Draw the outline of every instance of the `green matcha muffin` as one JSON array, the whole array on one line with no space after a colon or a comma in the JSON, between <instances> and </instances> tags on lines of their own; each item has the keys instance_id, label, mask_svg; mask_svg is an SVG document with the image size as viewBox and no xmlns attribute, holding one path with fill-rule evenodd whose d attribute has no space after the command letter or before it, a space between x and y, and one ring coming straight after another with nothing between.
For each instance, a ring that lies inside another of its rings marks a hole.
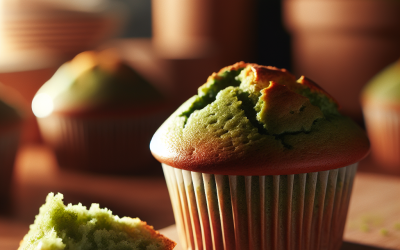
<instances>
[{"instance_id":1,"label":"green matcha muffin","mask_svg":"<svg viewBox=\"0 0 400 250\"><path fill-rule=\"evenodd\" d=\"M372 154L382 167L394 172L400 172L400 97L400 59L384 69L370 80L362 91L361 98L363 112L368 134L371 141L371 148Z\"/></svg>"},{"instance_id":2,"label":"green matcha muffin","mask_svg":"<svg viewBox=\"0 0 400 250\"><path fill-rule=\"evenodd\" d=\"M63 195L50 193L46 198L46 202L40 209L39 213L36 217L34 223L30 226L30 230L24 237L20 244L19 250L116 250L170 250L174 248L176 243L160 234L144 222L137 218L132 218L126 217L120 218L112 214L112 212L106 208L100 208L98 204L92 204L89 210L80 204L76 205L68 204L66 207L63 202Z\"/></svg>"},{"instance_id":3,"label":"green matcha muffin","mask_svg":"<svg viewBox=\"0 0 400 250\"><path fill-rule=\"evenodd\" d=\"M147 149L152 136L164 119L168 116L162 94L125 62L121 58L114 50L109 49L101 52L87 51L76 56L73 60L62 65L52 78L41 87L32 102L33 111L37 117L43 140L54 149L59 165L65 168L110 174L132 174L143 173L157 170L157 163Z\"/></svg>"},{"instance_id":4,"label":"green matcha muffin","mask_svg":"<svg viewBox=\"0 0 400 250\"><path fill-rule=\"evenodd\" d=\"M163 123L154 135L150 145L152 153L162 164L170 194L180 238L185 249L323 249L338 250L342 243L342 237L354 177L358 162L369 153L369 143L364 131L353 122L339 113L337 103L324 90L307 78L302 77L298 80L286 70L240 62L212 74L204 85L199 88L198 93L187 101Z\"/></svg>"}]
</instances>

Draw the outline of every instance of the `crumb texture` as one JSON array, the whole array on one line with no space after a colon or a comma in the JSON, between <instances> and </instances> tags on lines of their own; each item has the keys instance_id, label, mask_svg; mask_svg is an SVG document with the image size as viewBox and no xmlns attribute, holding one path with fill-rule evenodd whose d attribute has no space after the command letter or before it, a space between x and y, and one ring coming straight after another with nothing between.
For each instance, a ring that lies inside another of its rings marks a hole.
<instances>
[{"instance_id":1,"label":"crumb texture","mask_svg":"<svg viewBox=\"0 0 400 250\"><path fill-rule=\"evenodd\" d=\"M120 218L118 216L112 215L111 211L105 208L100 208L98 204L93 204L88 211L82 204L74 205L68 204L66 207L63 202L63 195L50 193L46 199L46 203L41 207L38 215L36 216L34 224L30 225L30 230L21 243L19 250L126 250L168 250L174 248L175 243L161 235L150 226L139 219L126 217Z\"/></svg>"}]
</instances>

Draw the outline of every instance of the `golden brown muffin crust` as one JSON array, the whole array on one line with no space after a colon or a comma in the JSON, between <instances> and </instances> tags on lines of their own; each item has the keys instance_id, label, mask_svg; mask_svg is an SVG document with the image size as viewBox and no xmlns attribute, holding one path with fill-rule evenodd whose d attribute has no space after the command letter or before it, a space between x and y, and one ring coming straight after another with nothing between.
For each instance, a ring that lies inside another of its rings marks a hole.
<instances>
[{"instance_id":1,"label":"golden brown muffin crust","mask_svg":"<svg viewBox=\"0 0 400 250\"><path fill-rule=\"evenodd\" d=\"M161 126L154 136L150 145L153 155L161 162L180 169L206 173L236 175L265 175L294 174L327 170L346 166L358 162L369 153L369 143L364 131L348 118L341 115L337 110L337 105L331 96L316 84L304 77L296 81L295 77L284 69L240 62L224 68L217 73L212 74L204 85L199 88L199 94L186 102Z\"/></svg>"}]
</instances>

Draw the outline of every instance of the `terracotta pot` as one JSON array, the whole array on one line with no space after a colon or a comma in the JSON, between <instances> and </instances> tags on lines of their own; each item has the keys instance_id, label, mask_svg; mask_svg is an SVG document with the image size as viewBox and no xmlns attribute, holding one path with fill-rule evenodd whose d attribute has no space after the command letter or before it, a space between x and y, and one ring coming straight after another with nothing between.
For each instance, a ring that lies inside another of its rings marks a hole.
<instances>
[{"instance_id":1,"label":"terracotta pot","mask_svg":"<svg viewBox=\"0 0 400 250\"><path fill-rule=\"evenodd\" d=\"M305 75L318 83L336 98L341 105L342 112L361 122L363 117L359 101L359 94L364 84L373 76L388 64L396 60L400 55L400 1L392 0L285 0L283 4L285 25L292 36L293 60L294 73Z\"/></svg>"},{"instance_id":2,"label":"terracotta pot","mask_svg":"<svg viewBox=\"0 0 400 250\"><path fill-rule=\"evenodd\" d=\"M254 19L255 5L254 0L242 0L236 1L222 0L218 1L208 0L195 1L177 0L152 0L152 9L153 43L157 52L161 57L171 59L194 59L198 58L211 57L217 54L225 60L232 59L227 64L231 64L238 60L248 60L252 51L252 40L254 36Z\"/></svg>"},{"instance_id":3,"label":"terracotta pot","mask_svg":"<svg viewBox=\"0 0 400 250\"><path fill-rule=\"evenodd\" d=\"M195 58L209 56L215 48L216 44L213 25L215 16L214 11L216 3L212 0L198 1L172 0L154 0L152 4L153 28L153 39L154 47L161 56L168 58L180 59Z\"/></svg>"},{"instance_id":4,"label":"terracotta pot","mask_svg":"<svg viewBox=\"0 0 400 250\"><path fill-rule=\"evenodd\" d=\"M209 75L223 67L239 61L253 61L254 49L253 43L254 33L254 11L255 5L253 0L242 0L236 1L222 0L218 1L206 0L189 1L185 0L152 0L152 25L153 29L152 44L156 56L165 62L168 74L168 78L171 83L171 91L174 99L178 102L183 101L197 93L197 88L206 81Z\"/></svg>"}]
</instances>

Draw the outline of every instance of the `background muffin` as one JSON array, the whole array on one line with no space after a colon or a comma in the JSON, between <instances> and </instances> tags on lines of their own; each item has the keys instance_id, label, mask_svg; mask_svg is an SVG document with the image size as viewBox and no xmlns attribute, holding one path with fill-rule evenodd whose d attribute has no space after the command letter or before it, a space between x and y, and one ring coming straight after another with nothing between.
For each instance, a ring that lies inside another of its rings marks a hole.
<instances>
[{"instance_id":1,"label":"background muffin","mask_svg":"<svg viewBox=\"0 0 400 250\"><path fill-rule=\"evenodd\" d=\"M55 151L59 165L63 167L102 173L138 173L155 171L155 169L148 169L156 162L148 151L148 147L152 134L166 117L162 95L150 84L130 67L122 61L112 49L100 52L85 52L78 55L72 61L62 65L52 78L41 87L33 100L32 106L37 117L43 138Z\"/></svg>"},{"instance_id":2,"label":"background muffin","mask_svg":"<svg viewBox=\"0 0 400 250\"><path fill-rule=\"evenodd\" d=\"M368 134L371 141L371 146L372 154L377 161L384 167L391 170L400 172L400 99L400 59L383 70L374 77L370 81L363 90L361 97L363 112Z\"/></svg>"},{"instance_id":3,"label":"background muffin","mask_svg":"<svg viewBox=\"0 0 400 250\"><path fill-rule=\"evenodd\" d=\"M368 153L369 143L365 133L353 122L339 113L336 104L329 95L314 83L302 76L299 80L285 70L240 62L211 75L206 83L199 88L198 94L187 101L161 126L153 137L150 147L154 156L162 163L167 182L182 243L185 249L205 246L216 249L264 249L288 249L293 248L316 249L340 249L342 237L353 180L358 162Z\"/></svg>"}]
</instances>

